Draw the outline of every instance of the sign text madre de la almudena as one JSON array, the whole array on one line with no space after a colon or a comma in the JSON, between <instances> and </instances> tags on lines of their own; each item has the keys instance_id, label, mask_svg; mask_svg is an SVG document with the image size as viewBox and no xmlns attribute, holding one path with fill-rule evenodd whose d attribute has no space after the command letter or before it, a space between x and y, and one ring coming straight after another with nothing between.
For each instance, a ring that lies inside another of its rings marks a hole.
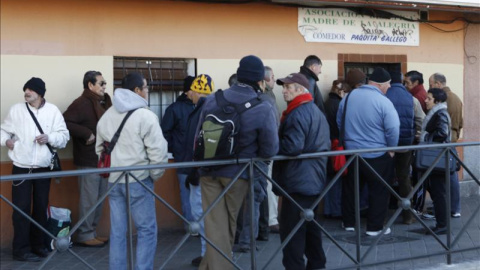
<instances>
[{"instance_id":1,"label":"sign text madre de la almudena","mask_svg":"<svg viewBox=\"0 0 480 270\"><path fill-rule=\"evenodd\" d=\"M298 30L304 37L307 42L353 43L360 44L394 45L407 46L419 46L419 23L396 18L388 19L383 19L375 18L365 15L361 15L346 9L329 9L307 8L298 8ZM416 12L389 10L389 12L411 19L418 19L418 13Z\"/></svg>"}]
</instances>

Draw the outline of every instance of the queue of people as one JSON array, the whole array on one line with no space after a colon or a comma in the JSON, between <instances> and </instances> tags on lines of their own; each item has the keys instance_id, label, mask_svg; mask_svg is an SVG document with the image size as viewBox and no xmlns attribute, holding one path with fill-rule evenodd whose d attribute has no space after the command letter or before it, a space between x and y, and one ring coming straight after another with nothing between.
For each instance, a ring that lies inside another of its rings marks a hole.
<instances>
[{"instance_id":1,"label":"queue of people","mask_svg":"<svg viewBox=\"0 0 480 270\"><path fill-rule=\"evenodd\" d=\"M45 101L46 86L42 79L33 77L23 87L25 102L13 105L1 126L1 145L6 146L13 165L12 174L48 172L51 156L49 148L64 148L71 136L73 143L74 164L78 170L96 168L98 158L106 145L116 137L111 157L111 167L163 164L167 162L167 151L172 152L175 162L199 161L197 150L208 147L202 140L212 122L211 115L218 115L218 108L229 107L237 112L239 125L230 154L238 158L270 158L276 155L295 156L306 153L327 152L340 143L347 150L413 145L422 142L457 142L463 124L461 100L446 86L446 76L436 72L429 78L430 88L427 93L423 87L423 75L416 70L403 74L378 67L368 77L359 69L348 70L345 80L334 80L325 103L317 84L323 63L318 56L309 55L298 72L275 81L272 69L256 56L250 55L241 59L236 74L229 79L230 88L216 92L212 78L206 74L185 78L183 92L167 110L161 121L148 107L149 86L141 73L130 73L123 78L121 88L116 88L112 99L105 92L107 82L99 71L89 71L84 74L82 94L62 114L56 106ZM283 243L301 219L299 206L310 208L337 172L329 158L322 157L315 159L296 159L273 162L261 162L254 172L254 218L250 218L249 172L245 171L235 178L242 166L238 164L177 170L180 192L182 214L187 222L199 221L205 211L210 210L200 224L201 251L191 263L201 269L232 269L232 251L250 252L251 228L256 239L268 241L268 233L279 233ZM76 234L76 244L87 247L102 247L110 243L109 269L125 269L127 262L126 234L128 221L126 208L129 201L137 233L135 269L152 269L157 240L155 200L151 190L164 171L156 169L148 171L134 171L129 178L117 171L106 177L96 174L79 176L79 215L84 217L110 187L109 197L111 230L109 238L100 237L95 233L103 210L101 203L80 226ZM360 186L364 203L368 206L366 235L390 234L390 228L384 227L390 196L387 187L377 179L377 173L389 184L398 183L400 196L405 197L412 191L412 181L416 181L418 172L412 167L413 151L360 154L367 164L360 163ZM302 224L283 250L283 264L286 269L324 269L327 261L322 245L321 230L313 221ZM325 197L325 216L341 219L345 231L355 231L354 169L350 167L332 187ZM12 202L42 226L46 226L50 179L36 179L31 181L13 181L12 186ZM44 234L15 210L12 218L14 227L13 256L15 260L36 262L49 255ZM431 193L436 221L433 233L446 233L446 200L444 174L431 173L423 188ZM456 172L451 174L452 217L460 217L458 177ZM287 103L286 110L280 113L273 89L275 82L282 87L283 100ZM414 209L423 212L425 192L415 197ZM409 210L402 213L403 224L411 224L415 220ZM313 209L311 220L318 220L317 205ZM282 205L277 219L278 196L282 198ZM223 196L211 210L210 205L224 192ZM33 118L37 118L44 131L38 129ZM264 175L271 176L275 184L274 188ZM205 236L217 247L206 245ZM130 190L130 200L126 198L126 184Z\"/></svg>"}]
</instances>

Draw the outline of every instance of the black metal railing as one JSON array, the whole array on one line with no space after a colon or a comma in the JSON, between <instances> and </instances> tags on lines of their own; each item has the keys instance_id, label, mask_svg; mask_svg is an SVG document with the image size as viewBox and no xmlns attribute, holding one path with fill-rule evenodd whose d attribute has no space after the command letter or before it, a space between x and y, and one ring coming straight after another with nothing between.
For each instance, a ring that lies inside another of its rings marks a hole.
<instances>
[{"instance_id":1,"label":"black metal railing","mask_svg":"<svg viewBox=\"0 0 480 270\"><path fill-rule=\"evenodd\" d=\"M53 235L11 202L4 194L0 194L0 198L55 241L55 248L38 268L42 270L57 252L69 252L90 269L96 269L70 248L70 238L84 221L105 199L125 175L127 182L138 182L160 202L188 225L188 231L181 239L162 264L160 269L164 269L190 237L199 235L237 269L242 269L229 255L224 253L209 239L200 233L200 224L231 187L238 181L243 181L239 178L245 170L249 169L249 193L254 194L254 169L258 170L282 195L285 199L289 200L302 211L301 219L264 265L259 266L256 260L256 248L254 230L251 228L250 243L251 269L261 268L266 269L280 252L288 243L304 222L313 222L352 263L341 267L341 269L370 267L379 265L423 258L440 255L446 255L446 263L451 264L451 255L455 253L474 250L480 250L480 244L474 247L453 249L459 239L480 211L479 204L453 240L451 232L450 218L447 218L447 234L445 243L434 233L420 217L413 215L426 230L430 232L443 249L442 251L415 256L370 262L366 260L369 255L383 236L383 232L392 225L401 212L405 210L414 213L410 204L411 199L432 172L434 164L438 162L442 155L451 155L470 176L479 187L480 183L478 178L457 155L452 149L456 147L480 147L480 142L465 142L463 143L433 144L384 148L339 151L303 154L295 157L277 156L270 159L274 161L281 160L308 159L341 155L345 155L349 157L345 165L326 186L310 208L304 209L265 172L256 163L266 160L261 158L194 162L189 162L129 167L121 167L102 169L92 169L30 174L6 175L0 176L0 183L6 182L44 178L54 178L113 172L123 172L97 202L72 228L66 237L58 237ZM206 167L230 164L244 164L237 174L208 208L204 212L199 220L191 222L184 217L165 200L142 182L131 174L130 171L161 169L173 169L195 167ZM355 254L351 254L315 219L313 211L336 182L341 180L341 175L348 168L354 170L355 204L355 231L356 235ZM438 156L430 168L425 171L407 197L403 198L360 156L365 153L395 151L403 151L416 150L425 148L443 148L443 152ZM366 251L362 254L361 250L360 223L360 210L359 169L361 161L398 201L398 207L386 223L382 233L378 235ZM126 185L127 203L127 214L129 222L127 226L127 243L129 268L134 270L132 225L129 199L130 195L128 185ZM448 170L445 174L447 201L447 213L450 213L450 175ZM251 220L250 224L254 224L254 196L249 196ZM449 158L445 158L446 168L449 168Z\"/></svg>"}]
</instances>

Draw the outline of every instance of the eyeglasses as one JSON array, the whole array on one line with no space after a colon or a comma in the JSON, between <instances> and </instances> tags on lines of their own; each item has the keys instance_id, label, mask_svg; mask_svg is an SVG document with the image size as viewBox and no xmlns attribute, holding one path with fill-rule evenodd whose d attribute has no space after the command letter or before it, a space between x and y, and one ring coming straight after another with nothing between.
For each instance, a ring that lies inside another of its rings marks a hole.
<instances>
[{"instance_id":1,"label":"eyeglasses","mask_svg":"<svg viewBox=\"0 0 480 270\"><path fill-rule=\"evenodd\" d=\"M100 83L100 87L101 85L102 87L106 85L108 83L104 81L101 81Z\"/></svg>"}]
</instances>

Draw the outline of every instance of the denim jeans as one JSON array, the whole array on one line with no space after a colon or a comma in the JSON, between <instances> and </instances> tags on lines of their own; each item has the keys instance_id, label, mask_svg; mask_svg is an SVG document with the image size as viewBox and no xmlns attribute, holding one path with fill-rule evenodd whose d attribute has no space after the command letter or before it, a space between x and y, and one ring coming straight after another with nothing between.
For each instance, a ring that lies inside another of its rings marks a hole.
<instances>
[{"instance_id":1,"label":"denim jeans","mask_svg":"<svg viewBox=\"0 0 480 270\"><path fill-rule=\"evenodd\" d=\"M450 174L450 184L451 204L451 212L452 214L456 213L460 213L461 209L460 208L460 190L458 176L458 172L455 172Z\"/></svg>"},{"instance_id":2,"label":"denim jeans","mask_svg":"<svg viewBox=\"0 0 480 270\"><path fill-rule=\"evenodd\" d=\"M191 211L190 196L190 192L186 187L185 183L188 175L187 174L183 174L177 173L178 183L179 181L180 195L182 212L183 216L189 221L193 221L192 213Z\"/></svg>"},{"instance_id":3,"label":"denim jeans","mask_svg":"<svg viewBox=\"0 0 480 270\"><path fill-rule=\"evenodd\" d=\"M135 262L135 270L153 269L153 265L157 241L157 228L155 207L155 203L153 195L137 182L129 183L130 195L131 214L137 233L137 240ZM114 270L118 270L127 269L127 209L126 184L117 184L112 190L109 196L111 225L110 238L109 263L109 269ZM153 180L149 177L142 181L147 187L153 189ZM109 182L109 186L114 185Z\"/></svg>"},{"instance_id":4,"label":"denim jeans","mask_svg":"<svg viewBox=\"0 0 480 270\"><path fill-rule=\"evenodd\" d=\"M194 220L198 220L203 214L202 203L201 193L201 189L200 184L196 186L190 184L190 196L191 212ZM201 254L202 258L205 254L206 250L206 242L204 238L200 236L201 244ZM201 235L205 235L204 226L204 221L203 221L201 222L200 223L200 233Z\"/></svg>"},{"instance_id":5,"label":"denim jeans","mask_svg":"<svg viewBox=\"0 0 480 270\"><path fill-rule=\"evenodd\" d=\"M250 192L248 192L243 205L243 210L242 229L238 241L240 247L246 248L250 247L251 233L251 229L254 228L254 237L257 238L258 236L258 225L260 213L260 205L265 198L266 200L266 185L267 185L265 177L260 173L256 171L254 179L254 222L255 223L251 224L250 194ZM262 162L257 163L260 167L263 172L268 172L268 165Z\"/></svg>"}]
</instances>

